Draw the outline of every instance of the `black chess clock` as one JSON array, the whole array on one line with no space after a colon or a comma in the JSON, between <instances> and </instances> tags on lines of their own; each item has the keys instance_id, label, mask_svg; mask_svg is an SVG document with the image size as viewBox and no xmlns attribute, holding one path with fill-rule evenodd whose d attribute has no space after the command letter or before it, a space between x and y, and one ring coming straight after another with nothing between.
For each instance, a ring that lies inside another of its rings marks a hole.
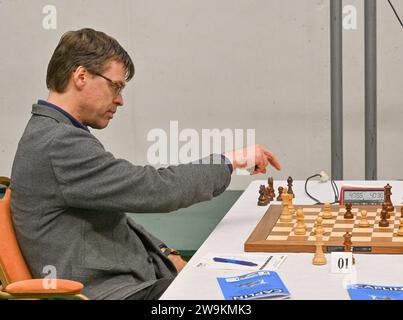
<instances>
[{"instance_id":1,"label":"black chess clock","mask_svg":"<svg viewBox=\"0 0 403 320\"><path fill-rule=\"evenodd\" d=\"M357 186L342 186L340 194L340 204L342 205L348 203L360 205L378 205L382 204L385 200L385 191L384 187Z\"/></svg>"}]
</instances>

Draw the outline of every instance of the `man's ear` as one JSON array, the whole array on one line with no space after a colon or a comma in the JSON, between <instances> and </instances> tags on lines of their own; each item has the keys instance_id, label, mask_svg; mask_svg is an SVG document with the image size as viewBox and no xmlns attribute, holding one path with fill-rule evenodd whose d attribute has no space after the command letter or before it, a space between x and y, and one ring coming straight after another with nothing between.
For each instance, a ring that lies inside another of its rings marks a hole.
<instances>
[{"instance_id":1,"label":"man's ear","mask_svg":"<svg viewBox=\"0 0 403 320\"><path fill-rule=\"evenodd\" d=\"M80 90L84 87L88 79L89 74L87 70L87 69L82 66L80 66L73 72L72 77L73 83L76 88Z\"/></svg>"}]
</instances>

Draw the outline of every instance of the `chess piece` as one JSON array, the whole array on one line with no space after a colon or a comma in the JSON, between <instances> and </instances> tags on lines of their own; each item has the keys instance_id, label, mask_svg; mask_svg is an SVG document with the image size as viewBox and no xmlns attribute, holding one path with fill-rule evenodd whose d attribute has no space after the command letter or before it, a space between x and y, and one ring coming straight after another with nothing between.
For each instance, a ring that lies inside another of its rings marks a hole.
<instances>
[{"instance_id":1,"label":"chess piece","mask_svg":"<svg viewBox=\"0 0 403 320\"><path fill-rule=\"evenodd\" d=\"M387 207L386 203L385 202L382 206L381 215L381 219L379 223L379 227L388 227L389 225L389 221L387 219L388 214Z\"/></svg>"},{"instance_id":2,"label":"chess piece","mask_svg":"<svg viewBox=\"0 0 403 320\"><path fill-rule=\"evenodd\" d=\"M323 221L322 217L318 216L316 219L315 224L315 232L314 230L315 236L318 231L323 235L324 234L324 230L322 225Z\"/></svg>"},{"instance_id":3,"label":"chess piece","mask_svg":"<svg viewBox=\"0 0 403 320\"><path fill-rule=\"evenodd\" d=\"M281 197L282 201L282 204L288 206L290 198L288 193L287 192L287 188L284 187L283 190Z\"/></svg>"},{"instance_id":4,"label":"chess piece","mask_svg":"<svg viewBox=\"0 0 403 320\"><path fill-rule=\"evenodd\" d=\"M351 211L352 207L352 204L350 203L348 203L345 205L346 211L344 215L344 219L353 219L354 217Z\"/></svg>"},{"instance_id":5,"label":"chess piece","mask_svg":"<svg viewBox=\"0 0 403 320\"><path fill-rule=\"evenodd\" d=\"M295 212L296 214L295 210L295 207L293 205L293 199L291 194L287 194L288 198L288 208L290 212L290 213L294 218Z\"/></svg>"},{"instance_id":6,"label":"chess piece","mask_svg":"<svg viewBox=\"0 0 403 320\"><path fill-rule=\"evenodd\" d=\"M352 237L348 231L344 236L343 236L345 240L344 241L345 252L352 252L352 244L351 237ZM355 265L356 261L355 262L355 258L352 254L352 264Z\"/></svg>"},{"instance_id":7,"label":"chess piece","mask_svg":"<svg viewBox=\"0 0 403 320\"><path fill-rule=\"evenodd\" d=\"M327 262L325 255L324 255L322 246L323 244L322 239L323 235L319 229L318 231L317 229L315 239L316 237L316 241L315 243L316 249L312 262L313 265L325 265Z\"/></svg>"},{"instance_id":8,"label":"chess piece","mask_svg":"<svg viewBox=\"0 0 403 320\"><path fill-rule=\"evenodd\" d=\"M269 177L268 182L268 194L270 201L273 201L275 199L274 182L273 177Z\"/></svg>"},{"instance_id":9,"label":"chess piece","mask_svg":"<svg viewBox=\"0 0 403 320\"><path fill-rule=\"evenodd\" d=\"M387 211L386 218L386 219L390 219L391 216L389 211L388 210L388 205L385 201L382 205L382 209L384 209L384 206L386 211Z\"/></svg>"},{"instance_id":10,"label":"chess piece","mask_svg":"<svg viewBox=\"0 0 403 320\"><path fill-rule=\"evenodd\" d=\"M345 248L345 252L351 252L352 246L352 240L351 242L352 235L348 232L347 232L343 235L344 241L344 243L343 244Z\"/></svg>"},{"instance_id":11,"label":"chess piece","mask_svg":"<svg viewBox=\"0 0 403 320\"><path fill-rule=\"evenodd\" d=\"M331 204L328 202L327 201L324 205L324 210L322 216L323 219L331 219L333 218L331 210Z\"/></svg>"},{"instance_id":12,"label":"chess piece","mask_svg":"<svg viewBox=\"0 0 403 320\"><path fill-rule=\"evenodd\" d=\"M401 208L401 218L403 218L403 205Z\"/></svg>"},{"instance_id":13,"label":"chess piece","mask_svg":"<svg viewBox=\"0 0 403 320\"><path fill-rule=\"evenodd\" d=\"M280 216L280 222L292 222L292 216L290 213L289 207L288 202L289 204L289 199L288 199L290 195L283 193L282 197L283 201L283 208L282 212Z\"/></svg>"},{"instance_id":14,"label":"chess piece","mask_svg":"<svg viewBox=\"0 0 403 320\"><path fill-rule=\"evenodd\" d=\"M282 198L281 198L283 191L284 188L280 186L279 188L278 186L278 196L276 200L278 201L282 201Z\"/></svg>"},{"instance_id":15,"label":"chess piece","mask_svg":"<svg viewBox=\"0 0 403 320\"><path fill-rule=\"evenodd\" d=\"M274 199L271 195L272 193L269 185L266 189L266 194L269 200L269 201L273 201Z\"/></svg>"},{"instance_id":16,"label":"chess piece","mask_svg":"<svg viewBox=\"0 0 403 320\"><path fill-rule=\"evenodd\" d=\"M290 177L289 176L287 180L288 186L288 194L291 194L293 199L294 197L295 199L295 195L292 189L293 184L292 186L293 180L291 176Z\"/></svg>"},{"instance_id":17,"label":"chess piece","mask_svg":"<svg viewBox=\"0 0 403 320\"><path fill-rule=\"evenodd\" d=\"M394 211L394 207L391 200L391 195L392 195L391 191L392 187L388 184L384 187L384 191L385 197L384 195L384 200L387 205L387 210L388 212L392 212Z\"/></svg>"},{"instance_id":18,"label":"chess piece","mask_svg":"<svg viewBox=\"0 0 403 320\"><path fill-rule=\"evenodd\" d=\"M399 228L397 232L398 237L399 236L403 236L403 218L402 218L398 221L400 221Z\"/></svg>"},{"instance_id":19,"label":"chess piece","mask_svg":"<svg viewBox=\"0 0 403 320\"><path fill-rule=\"evenodd\" d=\"M298 208L297 213L297 224L294 230L295 235L305 235L306 233L306 226L304 222L304 216L302 208Z\"/></svg>"},{"instance_id":20,"label":"chess piece","mask_svg":"<svg viewBox=\"0 0 403 320\"><path fill-rule=\"evenodd\" d=\"M370 225L367 219L367 212L366 210L362 210L361 213L361 219L359 223L359 227L362 228L366 228L370 226Z\"/></svg>"},{"instance_id":21,"label":"chess piece","mask_svg":"<svg viewBox=\"0 0 403 320\"><path fill-rule=\"evenodd\" d=\"M260 188L259 193L260 195L258 199L258 206L265 206L269 204L270 202L269 198L268 198L266 193L266 189L264 185L261 185Z\"/></svg>"}]
</instances>

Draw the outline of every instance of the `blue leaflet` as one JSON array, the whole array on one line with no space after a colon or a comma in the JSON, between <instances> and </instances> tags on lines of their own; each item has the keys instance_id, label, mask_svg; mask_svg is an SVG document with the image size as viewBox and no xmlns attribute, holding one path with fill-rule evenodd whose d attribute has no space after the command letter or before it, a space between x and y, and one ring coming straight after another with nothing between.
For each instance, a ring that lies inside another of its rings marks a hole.
<instances>
[{"instance_id":1,"label":"blue leaflet","mask_svg":"<svg viewBox=\"0 0 403 320\"><path fill-rule=\"evenodd\" d=\"M272 298L282 299L287 298L291 295L276 272L270 271L258 271L239 276L227 277L222 277L216 278L226 300L245 300L265 298L269 299Z\"/></svg>"},{"instance_id":2,"label":"blue leaflet","mask_svg":"<svg viewBox=\"0 0 403 320\"><path fill-rule=\"evenodd\" d=\"M354 300L403 300L403 287L393 286L384 286L365 284L353 284L348 287L348 291L351 299Z\"/></svg>"}]
</instances>

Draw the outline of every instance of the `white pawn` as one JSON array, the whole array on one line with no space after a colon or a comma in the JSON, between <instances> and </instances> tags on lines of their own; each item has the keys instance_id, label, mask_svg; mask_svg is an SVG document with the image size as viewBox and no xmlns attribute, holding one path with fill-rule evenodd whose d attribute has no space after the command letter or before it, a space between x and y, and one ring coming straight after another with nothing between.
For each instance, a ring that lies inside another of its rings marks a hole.
<instances>
[{"instance_id":1,"label":"white pawn","mask_svg":"<svg viewBox=\"0 0 403 320\"><path fill-rule=\"evenodd\" d=\"M315 246L316 244L316 250L312 261L313 265L325 265L327 262L327 260L323 252L322 246L323 244L322 240L323 234L323 230L319 229L320 230L316 230L316 241Z\"/></svg>"},{"instance_id":2,"label":"white pawn","mask_svg":"<svg viewBox=\"0 0 403 320\"><path fill-rule=\"evenodd\" d=\"M283 192L282 196L283 204L283 209L280 218L280 222L292 222L292 216L290 213L288 203L290 196L289 194Z\"/></svg>"},{"instance_id":3,"label":"white pawn","mask_svg":"<svg viewBox=\"0 0 403 320\"><path fill-rule=\"evenodd\" d=\"M306 226L304 222L304 216L303 211L300 207L297 211L297 219L298 221L294 231L295 235L305 235L306 233Z\"/></svg>"},{"instance_id":4,"label":"white pawn","mask_svg":"<svg viewBox=\"0 0 403 320\"><path fill-rule=\"evenodd\" d=\"M333 218L331 210L331 204L328 202L327 201L324 205L324 211L322 215L322 218L325 219L331 219Z\"/></svg>"},{"instance_id":5,"label":"white pawn","mask_svg":"<svg viewBox=\"0 0 403 320\"><path fill-rule=\"evenodd\" d=\"M282 205L284 206L288 206L289 197L288 196L288 190L286 186L285 188L284 186L283 191L281 195Z\"/></svg>"},{"instance_id":6,"label":"white pawn","mask_svg":"<svg viewBox=\"0 0 403 320\"><path fill-rule=\"evenodd\" d=\"M281 204L284 206L287 202L286 203L287 199L287 191L285 187L284 186L283 191L281 194Z\"/></svg>"},{"instance_id":7,"label":"white pawn","mask_svg":"<svg viewBox=\"0 0 403 320\"><path fill-rule=\"evenodd\" d=\"M399 229L397 233L398 236L403 236L403 218L401 218L400 221Z\"/></svg>"},{"instance_id":8,"label":"white pawn","mask_svg":"<svg viewBox=\"0 0 403 320\"><path fill-rule=\"evenodd\" d=\"M364 228L366 228L370 226L370 225L367 219L367 212L366 210L362 210L361 213L361 219L359 223L359 227Z\"/></svg>"},{"instance_id":9,"label":"white pawn","mask_svg":"<svg viewBox=\"0 0 403 320\"><path fill-rule=\"evenodd\" d=\"M315 236L319 231L323 236L324 230L322 224L323 220L322 217L318 216L316 219L315 230Z\"/></svg>"}]
</instances>

